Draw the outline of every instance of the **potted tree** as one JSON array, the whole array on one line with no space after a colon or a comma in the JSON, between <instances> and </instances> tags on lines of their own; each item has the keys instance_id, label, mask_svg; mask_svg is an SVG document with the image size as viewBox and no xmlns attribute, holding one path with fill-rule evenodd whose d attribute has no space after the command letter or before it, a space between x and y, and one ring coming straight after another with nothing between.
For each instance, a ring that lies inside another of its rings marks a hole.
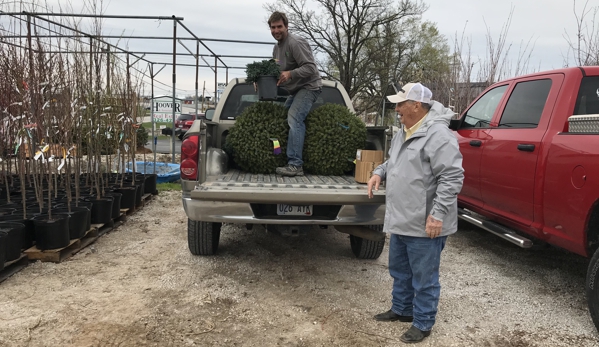
<instances>
[{"instance_id":1,"label":"potted tree","mask_svg":"<svg viewBox=\"0 0 599 347\"><path fill-rule=\"evenodd\" d=\"M247 74L246 82L251 83L256 83L258 92L259 100L263 101L276 100L277 96L277 83L280 73L280 67L273 58L269 60L263 60L260 62L254 62L246 65L246 76Z\"/></svg>"}]
</instances>

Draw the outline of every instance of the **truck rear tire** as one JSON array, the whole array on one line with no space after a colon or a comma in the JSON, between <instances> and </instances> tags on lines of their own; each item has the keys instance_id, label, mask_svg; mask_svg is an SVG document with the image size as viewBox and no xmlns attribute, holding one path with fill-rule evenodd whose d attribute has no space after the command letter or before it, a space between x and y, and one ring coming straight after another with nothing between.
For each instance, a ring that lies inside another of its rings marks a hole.
<instances>
[{"instance_id":1,"label":"truck rear tire","mask_svg":"<svg viewBox=\"0 0 599 347\"><path fill-rule=\"evenodd\" d=\"M221 227L222 223L205 222L188 219L188 244L190 251L193 255L213 255L217 252L219 243Z\"/></svg>"},{"instance_id":2,"label":"truck rear tire","mask_svg":"<svg viewBox=\"0 0 599 347\"><path fill-rule=\"evenodd\" d=\"M599 330L599 249L594 252L593 258L592 256L587 272L586 281L586 291L588 307L592 320L596 328Z\"/></svg>"},{"instance_id":3,"label":"truck rear tire","mask_svg":"<svg viewBox=\"0 0 599 347\"><path fill-rule=\"evenodd\" d=\"M352 251L355 256L360 259L377 259L382 252L385 244L385 240L379 241L370 240L359 237L350 234L350 242ZM368 228L378 231L383 231L383 225L369 225Z\"/></svg>"}]
</instances>

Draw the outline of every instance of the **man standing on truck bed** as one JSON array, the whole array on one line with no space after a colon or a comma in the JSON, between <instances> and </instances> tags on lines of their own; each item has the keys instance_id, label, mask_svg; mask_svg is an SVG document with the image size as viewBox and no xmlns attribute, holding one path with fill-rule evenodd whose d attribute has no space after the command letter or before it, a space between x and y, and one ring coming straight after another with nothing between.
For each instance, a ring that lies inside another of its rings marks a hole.
<instances>
[{"instance_id":1,"label":"man standing on truck bed","mask_svg":"<svg viewBox=\"0 0 599 347\"><path fill-rule=\"evenodd\" d=\"M290 127L287 144L288 165L276 169L276 173L285 176L303 176L303 163L302 156L305 134L305 120L312 106L317 99L322 89L322 83L311 48L305 39L288 33L288 19L284 13L274 11L268 21L272 36L278 41L273 48L273 57L281 67L281 74L277 85L288 91L290 95L285 104L288 111L288 122Z\"/></svg>"},{"instance_id":2,"label":"man standing on truck bed","mask_svg":"<svg viewBox=\"0 0 599 347\"><path fill-rule=\"evenodd\" d=\"M408 83L395 95L387 97L389 101L396 103L396 111L401 117L402 128L392 140L388 160L374 170L372 178L368 181L368 196L372 199L372 188L378 189L381 181L386 179L386 210L384 230L390 234L389 259L389 271L393 280L391 310L374 316L377 321L392 321L413 322L411 327L399 338L406 343L420 342L429 335L435 321L440 293L439 275L440 257L448 235L455 233L457 229L457 196L463 184L462 156L456 138L448 126L455 112L432 100L432 92L420 83Z\"/></svg>"}]
</instances>

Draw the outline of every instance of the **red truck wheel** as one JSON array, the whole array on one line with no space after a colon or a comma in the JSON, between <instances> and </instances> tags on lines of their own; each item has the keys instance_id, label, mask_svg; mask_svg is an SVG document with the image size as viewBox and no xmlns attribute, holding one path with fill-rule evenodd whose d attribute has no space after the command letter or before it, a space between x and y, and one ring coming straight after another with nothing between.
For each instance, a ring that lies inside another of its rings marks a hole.
<instances>
[{"instance_id":1,"label":"red truck wheel","mask_svg":"<svg viewBox=\"0 0 599 347\"><path fill-rule=\"evenodd\" d=\"M377 259L383 251L385 240L379 241L370 240L359 237L358 236L350 235L350 242L352 251L355 256L360 259ZM373 230L379 231L383 231L383 225L369 225L368 227Z\"/></svg>"},{"instance_id":2,"label":"red truck wheel","mask_svg":"<svg viewBox=\"0 0 599 347\"><path fill-rule=\"evenodd\" d=\"M595 251L595 252L591 260L587 271L586 282L586 290L587 300L589 311L595 327L599 330L599 249Z\"/></svg>"},{"instance_id":3,"label":"red truck wheel","mask_svg":"<svg viewBox=\"0 0 599 347\"><path fill-rule=\"evenodd\" d=\"M212 255L217 252L219 243L221 227L222 223L217 223L196 221L188 219L188 244L190 251L193 255Z\"/></svg>"}]
</instances>

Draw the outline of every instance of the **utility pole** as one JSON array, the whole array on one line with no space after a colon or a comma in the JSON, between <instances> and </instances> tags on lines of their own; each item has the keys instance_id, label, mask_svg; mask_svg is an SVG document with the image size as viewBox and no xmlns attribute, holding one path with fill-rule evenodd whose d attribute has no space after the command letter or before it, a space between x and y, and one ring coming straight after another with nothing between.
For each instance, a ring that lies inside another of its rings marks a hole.
<instances>
[{"instance_id":1,"label":"utility pole","mask_svg":"<svg viewBox=\"0 0 599 347\"><path fill-rule=\"evenodd\" d=\"M205 82L206 84L205 80L203 84L202 101L202 112L205 112L204 104L205 96Z\"/></svg>"}]
</instances>

